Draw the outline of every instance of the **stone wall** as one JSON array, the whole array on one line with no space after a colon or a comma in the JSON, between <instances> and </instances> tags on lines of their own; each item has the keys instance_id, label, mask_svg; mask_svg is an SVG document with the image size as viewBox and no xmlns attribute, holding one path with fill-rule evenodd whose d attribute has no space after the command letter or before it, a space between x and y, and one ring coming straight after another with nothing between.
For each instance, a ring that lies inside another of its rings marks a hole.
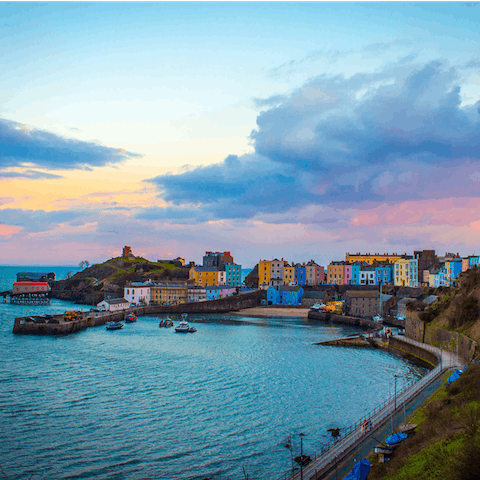
<instances>
[{"instance_id":1,"label":"stone wall","mask_svg":"<svg viewBox=\"0 0 480 480\"><path fill-rule=\"evenodd\" d=\"M425 366L429 368L434 368L438 364L440 360L438 356L429 350L426 350L420 347L403 341L397 337L390 337L388 340L388 349L391 350L392 349L409 358L417 363L421 363L425 362Z\"/></svg>"},{"instance_id":2,"label":"stone wall","mask_svg":"<svg viewBox=\"0 0 480 480\"><path fill-rule=\"evenodd\" d=\"M473 358L480 353L480 347L478 343L459 333L453 332L440 328L429 328L418 316L418 311L407 311L405 333L405 337L421 342L443 347L447 351L453 353L457 353L457 338L458 340L458 353L462 360L468 363Z\"/></svg>"},{"instance_id":3,"label":"stone wall","mask_svg":"<svg viewBox=\"0 0 480 480\"><path fill-rule=\"evenodd\" d=\"M337 323L360 327L366 329L372 329L376 330L381 328L383 326L369 319L347 316L343 315L339 315L329 312L309 311L308 315L308 319L313 320L318 320L320 321Z\"/></svg>"},{"instance_id":4,"label":"stone wall","mask_svg":"<svg viewBox=\"0 0 480 480\"><path fill-rule=\"evenodd\" d=\"M419 312L406 310L405 333L405 337L415 340L419 342L424 343L425 329L425 323L417 317Z\"/></svg>"},{"instance_id":5,"label":"stone wall","mask_svg":"<svg viewBox=\"0 0 480 480\"><path fill-rule=\"evenodd\" d=\"M261 305L261 301L264 297L264 292L260 291L253 291L255 292L242 293L221 299L167 306L155 306L137 307L133 309L136 315L153 315L165 313L226 313L230 311L235 311L247 308L257 307Z\"/></svg>"}]
</instances>

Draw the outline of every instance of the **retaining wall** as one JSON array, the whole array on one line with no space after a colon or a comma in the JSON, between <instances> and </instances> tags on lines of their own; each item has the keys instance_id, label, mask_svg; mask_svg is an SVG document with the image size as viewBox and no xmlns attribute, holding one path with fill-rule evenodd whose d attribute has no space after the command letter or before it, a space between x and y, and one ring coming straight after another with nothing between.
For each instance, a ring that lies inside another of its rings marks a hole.
<instances>
[{"instance_id":1,"label":"retaining wall","mask_svg":"<svg viewBox=\"0 0 480 480\"><path fill-rule=\"evenodd\" d=\"M353 326L357 326L361 328L378 330L383 326L372 320L367 319L363 318L340 315L328 312L309 311L308 316L308 320L314 320L344 324Z\"/></svg>"}]
</instances>

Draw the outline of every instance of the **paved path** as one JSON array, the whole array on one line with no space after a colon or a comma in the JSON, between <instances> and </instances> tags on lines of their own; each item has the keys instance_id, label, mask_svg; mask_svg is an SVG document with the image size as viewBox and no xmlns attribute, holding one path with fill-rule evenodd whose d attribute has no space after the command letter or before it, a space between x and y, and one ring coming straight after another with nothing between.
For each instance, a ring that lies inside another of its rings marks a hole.
<instances>
[{"instance_id":1,"label":"paved path","mask_svg":"<svg viewBox=\"0 0 480 480\"><path fill-rule=\"evenodd\" d=\"M310 464L304 467L302 471L298 470L293 474L287 471L277 480L308 480L335 479L335 470L337 470L337 479L343 478L351 469L354 463L352 459L358 460L366 456L378 442L390 434L393 426L403 423L403 405L405 404L406 412L410 413L421 405L441 384L440 377L445 370L462 366L455 354L444 352L439 348L404 338L400 339L435 353L441 362L420 380L412 384L379 406L367 416L373 426L369 432L364 432L362 428L362 419L342 431L342 438L322 451L310 454L313 460Z\"/></svg>"}]
</instances>

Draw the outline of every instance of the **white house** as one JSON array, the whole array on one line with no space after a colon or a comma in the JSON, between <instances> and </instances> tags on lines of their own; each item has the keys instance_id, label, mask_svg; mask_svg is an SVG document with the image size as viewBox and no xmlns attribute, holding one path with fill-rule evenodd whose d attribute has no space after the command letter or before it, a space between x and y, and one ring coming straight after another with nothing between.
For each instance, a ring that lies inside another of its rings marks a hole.
<instances>
[{"instance_id":1,"label":"white house","mask_svg":"<svg viewBox=\"0 0 480 480\"><path fill-rule=\"evenodd\" d=\"M143 283L137 282L132 282L132 284L127 287L124 287L124 298L130 303L137 305L149 305L151 298L151 286Z\"/></svg>"},{"instance_id":2,"label":"white house","mask_svg":"<svg viewBox=\"0 0 480 480\"><path fill-rule=\"evenodd\" d=\"M114 299L104 300L98 304L97 303L97 307L103 308L107 311L113 312L120 311L124 310L129 308L130 304L130 302L122 298L123 299Z\"/></svg>"}]
</instances>

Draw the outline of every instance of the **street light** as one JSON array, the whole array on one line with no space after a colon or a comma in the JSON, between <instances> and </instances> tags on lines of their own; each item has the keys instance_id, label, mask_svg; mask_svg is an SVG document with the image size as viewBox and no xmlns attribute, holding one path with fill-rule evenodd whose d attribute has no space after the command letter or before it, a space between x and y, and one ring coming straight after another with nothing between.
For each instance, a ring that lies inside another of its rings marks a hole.
<instances>
[{"instance_id":1,"label":"street light","mask_svg":"<svg viewBox=\"0 0 480 480\"><path fill-rule=\"evenodd\" d=\"M300 476L301 480L303 480L303 438L305 435L304 433L300 433L299 435L300 439L300 444L301 448L300 455L300 464L301 468L300 471L301 475Z\"/></svg>"},{"instance_id":2,"label":"street light","mask_svg":"<svg viewBox=\"0 0 480 480\"><path fill-rule=\"evenodd\" d=\"M397 404L396 401L396 384L398 375L395 374L394 377L394 410L396 411Z\"/></svg>"}]
</instances>

